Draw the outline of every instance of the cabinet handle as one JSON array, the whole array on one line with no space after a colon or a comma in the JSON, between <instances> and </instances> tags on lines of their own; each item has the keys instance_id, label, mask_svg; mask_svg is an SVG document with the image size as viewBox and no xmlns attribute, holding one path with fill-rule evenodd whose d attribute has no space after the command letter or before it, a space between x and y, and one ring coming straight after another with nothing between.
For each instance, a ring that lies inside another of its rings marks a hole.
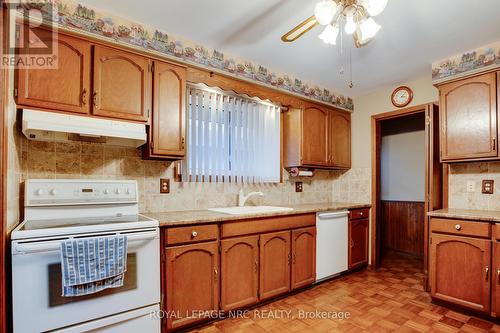
<instances>
[{"instance_id":1,"label":"cabinet handle","mask_svg":"<svg viewBox=\"0 0 500 333\"><path fill-rule=\"evenodd\" d=\"M181 140L181 150L184 150L185 148L185 140L184 135Z\"/></svg>"},{"instance_id":2,"label":"cabinet handle","mask_svg":"<svg viewBox=\"0 0 500 333\"><path fill-rule=\"evenodd\" d=\"M254 262L254 269L255 273L258 273L258 262L256 259Z\"/></svg>"},{"instance_id":3,"label":"cabinet handle","mask_svg":"<svg viewBox=\"0 0 500 333\"><path fill-rule=\"evenodd\" d=\"M93 96L93 103L94 107L96 107L97 109L98 105L97 101L98 97L98 91L94 91Z\"/></svg>"},{"instance_id":4,"label":"cabinet handle","mask_svg":"<svg viewBox=\"0 0 500 333\"><path fill-rule=\"evenodd\" d=\"M497 284L499 284L500 286L500 268L498 268L497 271Z\"/></svg>"},{"instance_id":5,"label":"cabinet handle","mask_svg":"<svg viewBox=\"0 0 500 333\"><path fill-rule=\"evenodd\" d=\"M350 242L350 247L353 248L354 246L354 242L352 239Z\"/></svg>"},{"instance_id":6,"label":"cabinet handle","mask_svg":"<svg viewBox=\"0 0 500 333\"><path fill-rule=\"evenodd\" d=\"M296 260L296 255L294 252L293 257L293 263L295 266Z\"/></svg>"},{"instance_id":7,"label":"cabinet handle","mask_svg":"<svg viewBox=\"0 0 500 333\"><path fill-rule=\"evenodd\" d=\"M192 238L194 238L198 236L198 233L196 231L192 231L192 235L191 233Z\"/></svg>"},{"instance_id":8,"label":"cabinet handle","mask_svg":"<svg viewBox=\"0 0 500 333\"><path fill-rule=\"evenodd\" d=\"M215 281L218 281L218 271L215 267L214 269L214 277Z\"/></svg>"},{"instance_id":9,"label":"cabinet handle","mask_svg":"<svg viewBox=\"0 0 500 333\"><path fill-rule=\"evenodd\" d=\"M85 89L84 88L81 94L81 102L83 106L84 104L84 107L87 103L87 90Z\"/></svg>"},{"instance_id":10,"label":"cabinet handle","mask_svg":"<svg viewBox=\"0 0 500 333\"><path fill-rule=\"evenodd\" d=\"M289 267L291 263L291 255L292 254L288 253L288 263Z\"/></svg>"},{"instance_id":11,"label":"cabinet handle","mask_svg":"<svg viewBox=\"0 0 500 333\"><path fill-rule=\"evenodd\" d=\"M486 277L486 281L488 281L489 277L489 268L490 267L486 266L485 271Z\"/></svg>"},{"instance_id":12,"label":"cabinet handle","mask_svg":"<svg viewBox=\"0 0 500 333\"><path fill-rule=\"evenodd\" d=\"M462 227L460 226L462 225L459 224L455 225L455 229L458 231L460 231Z\"/></svg>"}]
</instances>

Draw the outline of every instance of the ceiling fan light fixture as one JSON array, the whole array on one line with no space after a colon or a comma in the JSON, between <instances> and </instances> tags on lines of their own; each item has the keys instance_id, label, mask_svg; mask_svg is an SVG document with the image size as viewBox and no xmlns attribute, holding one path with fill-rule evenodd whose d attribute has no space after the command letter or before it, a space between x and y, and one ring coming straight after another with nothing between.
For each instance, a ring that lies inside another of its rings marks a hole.
<instances>
[{"instance_id":1,"label":"ceiling fan light fixture","mask_svg":"<svg viewBox=\"0 0 500 333\"><path fill-rule=\"evenodd\" d=\"M332 21L338 10L338 6L337 3L332 0L326 0L320 2L316 4L314 12L315 17L319 24L324 25L329 25Z\"/></svg>"},{"instance_id":2,"label":"ceiling fan light fixture","mask_svg":"<svg viewBox=\"0 0 500 333\"><path fill-rule=\"evenodd\" d=\"M361 40L363 41L368 40L374 37L381 28L381 26L375 22L376 21L372 18L370 17L364 20L363 20L359 26L359 28L361 35Z\"/></svg>"},{"instance_id":3,"label":"ceiling fan light fixture","mask_svg":"<svg viewBox=\"0 0 500 333\"><path fill-rule=\"evenodd\" d=\"M364 8L365 7L368 12L370 16L376 16L382 13L387 5L388 1L389 0L363 0L362 4Z\"/></svg>"},{"instance_id":4,"label":"ceiling fan light fixture","mask_svg":"<svg viewBox=\"0 0 500 333\"><path fill-rule=\"evenodd\" d=\"M356 31L357 25L354 20L354 16L352 13L348 13L346 16L346 21L344 29L347 34L352 34Z\"/></svg>"},{"instance_id":5,"label":"ceiling fan light fixture","mask_svg":"<svg viewBox=\"0 0 500 333\"><path fill-rule=\"evenodd\" d=\"M319 35L320 39L327 44L333 45L337 45L336 44L337 37L339 33L339 28L335 25L327 25L323 32Z\"/></svg>"}]
</instances>

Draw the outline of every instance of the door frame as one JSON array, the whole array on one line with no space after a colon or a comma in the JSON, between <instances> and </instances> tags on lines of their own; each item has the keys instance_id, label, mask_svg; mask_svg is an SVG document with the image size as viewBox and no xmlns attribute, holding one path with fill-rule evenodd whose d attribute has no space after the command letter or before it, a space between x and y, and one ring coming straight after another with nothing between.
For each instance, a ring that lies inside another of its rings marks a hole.
<instances>
[{"instance_id":1,"label":"door frame","mask_svg":"<svg viewBox=\"0 0 500 333\"><path fill-rule=\"evenodd\" d=\"M434 102L374 115L371 118L372 145L371 150L372 154L372 189L371 198L372 198L370 230L371 251L370 266L375 269L380 265L380 218L381 196L381 155L381 125L383 121L423 113L426 118L426 134L429 134L429 129L433 129L433 126L439 124L439 119L435 119L433 124L431 120L438 116L429 116L430 112L437 113L437 102ZM439 137L433 137L426 135L426 176L425 185L426 189L425 193L426 209L431 210L437 207L430 207L426 204L432 199L429 194L432 188L435 173L431 172L429 167L430 163L436 162L436 155L439 164L439 149L434 149L431 153L427 148L431 146L439 147ZM424 221L424 288L427 289L428 281L427 276L429 240L428 239L428 217ZM443 173L439 172L439 186L441 190L437 194L439 198L438 204L446 207L445 196L444 196L448 177L444 177L445 173L445 169L443 166Z\"/></svg>"},{"instance_id":2,"label":"door frame","mask_svg":"<svg viewBox=\"0 0 500 333\"><path fill-rule=\"evenodd\" d=\"M7 171L8 137L6 101L8 94L8 70L2 66L0 69L0 203L1 207L0 220L0 307L0 332L7 332L7 324L8 318L7 311L6 264L11 261L6 259L7 253L7 212L6 194L7 186ZM8 33L9 11L4 9L4 1L0 0L0 56L3 56L7 41Z\"/></svg>"}]
</instances>

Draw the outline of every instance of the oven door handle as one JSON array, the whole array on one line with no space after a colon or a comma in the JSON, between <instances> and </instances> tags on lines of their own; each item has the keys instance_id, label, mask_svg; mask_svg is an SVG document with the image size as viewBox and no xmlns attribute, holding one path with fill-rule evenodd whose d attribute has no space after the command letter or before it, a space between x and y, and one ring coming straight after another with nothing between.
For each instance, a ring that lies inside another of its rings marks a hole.
<instances>
[{"instance_id":1,"label":"oven door handle","mask_svg":"<svg viewBox=\"0 0 500 333\"><path fill-rule=\"evenodd\" d=\"M13 255L31 254L34 253L51 252L60 251L60 247L61 241L49 241L47 242L19 243L13 243L12 252ZM158 231L149 231L147 232L126 234L126 233L123 234L127 236L127 244L144 241L148 241L159 237L158 235Z\"/></svg>"}]
</instances>

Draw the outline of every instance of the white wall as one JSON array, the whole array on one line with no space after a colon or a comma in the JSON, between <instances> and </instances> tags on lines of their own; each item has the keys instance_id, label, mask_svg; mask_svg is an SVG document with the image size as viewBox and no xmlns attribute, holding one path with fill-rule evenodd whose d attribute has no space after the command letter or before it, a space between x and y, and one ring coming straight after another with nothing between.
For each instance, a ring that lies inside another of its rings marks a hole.
<instances>
[{"instance_id":1,"label":"white wall","mask_svg":"<svg viewBox=\"0 0 500 333\"><path fill-rule=\"evenodd\" d=\"M352 115L352 168L371 168L371 116L377 114L388 112L396 109L391 103L390 98L393 90L400 85L405 85L410 87L414 92L414 98L412 102L408 107L438 101L438 90L432 85L431 72L429 68L429 74L417 78L410 81L399 84L393 86L383 87L371 93L355 97L354 100L355 109Z\"/></svg>"},{"instance_id":2,"label":"white wall","mask_svg":"<svg viewBox=\"0 0 500 333\"><path fill-rule=\"evenodd\" d=\"M381 159L381 199L395 201L424 201L425 183L425 130L394 134L382 136Z\"/></svg>"}]
</instances>

